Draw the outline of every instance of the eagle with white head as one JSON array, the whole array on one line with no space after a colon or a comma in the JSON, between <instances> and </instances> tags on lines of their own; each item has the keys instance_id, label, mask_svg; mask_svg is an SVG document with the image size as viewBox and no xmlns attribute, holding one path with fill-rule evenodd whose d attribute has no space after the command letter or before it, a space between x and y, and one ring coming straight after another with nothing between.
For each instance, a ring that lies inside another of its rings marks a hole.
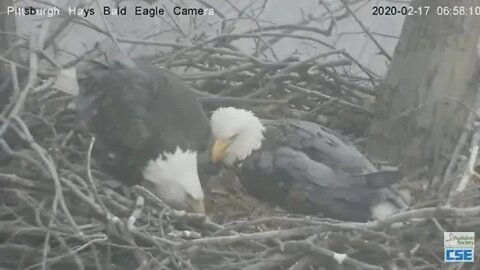
<instances>
[{"instance_id":1,"label":"eagle with white head","mask_svg":"<svg viewBox=\"0 0 480 270\"><path fill-rule=\"evenodd\" d=\"M97 154L103 157L103 167L118 180L129 185L142 184L166 203L175 208L195 212L205 213L204 196L197 170L197 152L205 150L210 134L210 127L208 118L194 95L178 76L166 70L143 64L134 66L117 63L110 66L97 65L89 70L89 74L80 83L84 100L90 100L87 106L83 106L83 112L88 111L79 118L88 122L93 132L99 139Z\"/></svg>"},{"instance_id":2,"label":"eagle with white head","mask_svg":"<svg viewBox=\"0 0 480 270\"><path fill-rule=\"evenodd\" d=\"M406 207L408 199L391 185L402 178L398 170L380 171L352 145L341 140L331 131L317 124L311 122L291 120L261 120L250 111L231 107L217 109L212 115L210 122L214 143L212 151L212 162L220 162L229 167L237 167L239 179L249 194L261 200L277 204L287 210L305 214L321 214L333 218L354 221L366 221L373 218L383 218Z\"/></svg>"}]
</instances>

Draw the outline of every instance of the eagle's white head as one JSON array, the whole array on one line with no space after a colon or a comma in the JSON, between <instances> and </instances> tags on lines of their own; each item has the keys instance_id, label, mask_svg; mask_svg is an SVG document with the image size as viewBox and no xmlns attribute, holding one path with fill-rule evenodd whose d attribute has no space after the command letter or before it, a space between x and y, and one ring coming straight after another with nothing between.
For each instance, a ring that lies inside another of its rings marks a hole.
<instances>
[{"instance_id":1,"label":"eagle's white head","mask_svg":"<svg viewBox=\"0 0 480 270\"><path fill-rule=\"evenodd\" d=\"M200 213L205 213L204 200L204 195L199 178L197 168L197 152L188 150L184 151L178 147L173 153L164 153L154 160L150 160L142 171L145 181L144 185L156 195L163 200L169 205L175 208Z\"/></svg>"},{"instance_id":2,"label":"eagle's white head","mask_svg":"<svg viewBox=\"0 0 480 270\"><path fill-rule=\"evenodd\" d=\"M241 161L251 154L251 152L261 147L264 136L265 127L261 122L259 118L254 115L253 112L243 109L231 107L223 107L214 111L210 119L211 124L212 134L215 141L212 151L212 161L216 163L221 160L226 165L231 166L237 161Z\"/></svg>"}]
</instances>

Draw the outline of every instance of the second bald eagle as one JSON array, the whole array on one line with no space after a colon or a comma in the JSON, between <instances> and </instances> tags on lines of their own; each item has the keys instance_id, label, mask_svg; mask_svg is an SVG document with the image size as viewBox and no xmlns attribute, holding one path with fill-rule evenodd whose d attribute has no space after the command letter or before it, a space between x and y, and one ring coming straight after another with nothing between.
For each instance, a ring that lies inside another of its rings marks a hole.
<instances>
[{"instance_id":1,"label":"second bald eagle","mask_svg":"<svg viewBox=\"0 0 480 270\"><path fill-rule=\"evenodd\" d=\"M374 165L353 146L344 142L324 127L311 122L288 120L260 120L251 111L229 107L217 109L211 116L212 134L215 140L212 152L212 161L217 162L222 161L225 165L238 168L240 182L251 195L261 200L272 202L290 211L306 214L319 214L338 219L363 222L373 218L382 218L407 206L405 197L400 195L390 184L402 178L398 171L378 171Z\"/></svg>"},{"instance_id":2,"label":"second bald eagle","mask_svg":"<svg viewBox=\"0 0 480 270\"><path fill-rule=\"evenodd\" d=\"M99 138L103 148L97 152L103 161L103 167L118 180L129 185L142 184L166 203L175 208L204 213L204 196L197 171L197 152L205 148L210 132L208 119L196 98L178 76L168 71L143 64L134 66L121 63L115 63L111 65L97 65L88 70L88 75L81 82L84 101L94 99L90 107L82 110L89 117L85 117L95 135Z\"/></svg>"}]
</instances>

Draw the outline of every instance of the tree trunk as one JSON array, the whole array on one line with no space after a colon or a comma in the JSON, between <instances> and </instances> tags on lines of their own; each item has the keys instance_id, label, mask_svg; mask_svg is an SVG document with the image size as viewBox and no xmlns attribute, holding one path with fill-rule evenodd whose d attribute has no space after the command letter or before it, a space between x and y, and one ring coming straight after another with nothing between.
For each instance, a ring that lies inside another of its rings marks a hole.
<instances>
[{"instance_id":1,"label":"tree trunk","mask_svg":"<svg viewBox=\"0 0 480 270\"><path fill-rule=\"evenodd\" d=\"M464 7L469 14L468 7L480 9L480 0L416 0L411 4L414 8L430 6L428 15L419 15L407 16L388 72L382 85L378 87L376 110L371 128L366 151L374 158L385 160L411 168L417 168L425 165L437 172L444 169L446 163L451 155L461 133L464 129L467 117L471 110L466 107L477 108L478 90L474 81L477 59L477 46L480 30L480 16L470 15L437 16L437 8L445 10L441 7Z\"/></svg>"}]
</instances>

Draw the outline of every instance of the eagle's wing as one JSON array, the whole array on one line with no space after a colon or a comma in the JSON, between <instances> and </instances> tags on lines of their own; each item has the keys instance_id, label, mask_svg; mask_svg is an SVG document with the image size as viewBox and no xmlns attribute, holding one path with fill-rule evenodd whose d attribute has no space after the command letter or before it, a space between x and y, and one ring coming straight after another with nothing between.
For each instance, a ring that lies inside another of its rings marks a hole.
<instances>
[{"instance_id":1,"label":"eagle's wing","mask_svg":"<svg viewBox=\"0 0 480 270\"><path fill-rule=\"evenodd\" d=\"M402 179L402 173L398 170L386 170L378 171L376 167L354 146L350 143L339 138L333 131L315 123L311 122L291 120L276 120L274 121L264 120L264 124L268 126L267 143L272 143L265 148L272 148L280 146L285 146L299 151L305 154L312 160L324 164L336 172L344 173L350 176L358 176L358 179L364 179L374 186L379 187L386 187Z\"/></svg>"},{"instance_id":2,"label":"eagle's wing","mask_svg":"<svg viewBox=\"0 0 480 270\"><path fill-rule=\"evenodd\" d=\"M339 174L324 164L313 160L301 151L287 147L281 147L271 150L257 151L243 162L241 179L242 183L251 194L261 199L276 203L289 210L308 214L323 213L331 217L347 220L362 221L368 220L371 214L370 209L377 201L384 198L383 191L370 183L366 177L355 176L355 180L347 174Z\"/></svg>"},{"instance_id":3,"label":"eagle's wing","mask_svg":"<svg viewBox=\"0 0 480 270\"><path fill-rule=\"evenodd\" d=\"M155 133L162 137L166 148L170 145L178 145L185 149L186 148L198 151L205 151L210 135L210 124L208 118L195 95L181 80L181 78L167 70L156 69L154 70L149 70L149 75L155 77L155 95L157 103L151 108L155 112L151 115L158 115L159 117L151 121L159 121L161 117L162 125L151 125L164 130L156 130ZM171 127L165 130L164 126ZM179 104L176 106L171 106L171 104ZM171 151L176 149L166 149Z\"/></svg>"},{"instance_id":4,"label":"eagle's wing","mask_svg":"<svg viewBox=\"0 0 480 270\"><path fill-rule=\"evenodd\" d=\"M149 121L148 117L148 99L151 95L147 94L146 91L150 91L151 87L145 86L148 82L142 78L138 72L130 71L119 70L108 73L102 77L92 86L102 92L98 98L97 109L97 115L94 116L94 128L102 134L104 138L109 138L108 143L115 144L115 148L119 149L125 147L135 150L143 149L150 144L152 133L147 126ZM135 73L139 74L135 77Z\"/></svg>"},{"instance_id":5,"label":"eagle's wing","mask_svg":"<svg viewBox=\"0 0 480 270\"><path fill-rule=\"evenodd\" d=\"M148 158L155 158L152 153L174 152L177 145L183 149L204 149L210 134L208 118L194 95L184 84L179 77L167 70L142 65L137 68L122 66L111 67L106 71L100 68L83 86L92 90L88 92L95 92L95 104L96 112L93 117L94 129L108 139L107 143L115 149L133 150L138 153L146 153Z\"/></svg>"}]
</instances>

